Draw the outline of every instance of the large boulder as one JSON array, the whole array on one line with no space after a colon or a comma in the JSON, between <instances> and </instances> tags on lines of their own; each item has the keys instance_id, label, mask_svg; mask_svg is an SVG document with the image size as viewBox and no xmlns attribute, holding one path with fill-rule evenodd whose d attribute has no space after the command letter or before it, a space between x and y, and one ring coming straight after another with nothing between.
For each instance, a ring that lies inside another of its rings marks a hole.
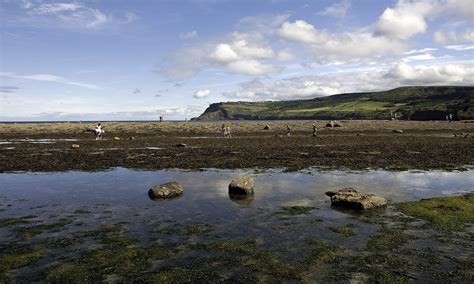
<instances>
[{"instance_id":1,"label":"large boulder","mask_svg":"<svg viewBox=\"0 0 474 284\"><path fill-rule=\"evenodd\" d=\"M169 182L164 184L158 185L156 185L149 189L149 190L148 194L151 199L167 199L176 197L182 195L183 191L183 188L181 184L175 181L171 182Z\"/></svg>"},{"instance_id":2,"label":"large boulder","mask_svg":"<svg viewBox=\"0 0 474 284\"><path fill-rule=\"evenodd\" d=\"M255 184L253 179L249 176L241 176L231 181L231 182L228 187L229 193L231 195L245 195L252 194L254 193L253 189Z\"/></svg>"},{"instance_id":3,"label":"large boulder","mask_svg":"<svg viewBox=\"0 0 474 284\"><path fill-rule=\"evenodd\" d=\"M329 191L325 194L331 198L331 206L351 209L358 210L365 210L383 206L384 206L388 203L385 198L371 194L365 194L354 189L349 187L334 191Z\"/></svg>"}]
</instances>

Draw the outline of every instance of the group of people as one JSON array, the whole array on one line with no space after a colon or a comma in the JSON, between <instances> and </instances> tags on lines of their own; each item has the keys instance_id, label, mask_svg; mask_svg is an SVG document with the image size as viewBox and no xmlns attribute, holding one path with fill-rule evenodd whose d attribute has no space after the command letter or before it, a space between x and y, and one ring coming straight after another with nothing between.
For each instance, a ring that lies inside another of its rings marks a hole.
<instances>
[{"instance_id":1,"label":"group of people","mask_svg":"<svg viewBox=\"0 0 474 284\"><path fill-rule=\"evenodd\" d=\"M232 138L232 136L230 126L226 126L225 124L222 124L221 129L221 135L224 137L228 138Z\"/></svg>"}]
</instances>

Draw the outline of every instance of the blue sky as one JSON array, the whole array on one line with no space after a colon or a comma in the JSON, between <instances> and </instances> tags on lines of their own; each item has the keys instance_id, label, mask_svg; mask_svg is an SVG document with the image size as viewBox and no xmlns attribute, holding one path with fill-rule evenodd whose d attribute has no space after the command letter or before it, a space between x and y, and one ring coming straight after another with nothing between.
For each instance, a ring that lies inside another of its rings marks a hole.
<instances>
[{"instance_id":1,"label":"blue sky","mask_svg":"<svg viewBox=\"0 0 474 284\"><path fill-rule=\"evenodd\" d=\"M474 4L471 0L376 1L372 0L312 1L286 0L135 0L48 1L44 0L0 0L1 33L0 44L0 121L43 120L114 120L155 119L161 114L167 119L183 119L198 116L211 102L228 101L255 101L311 98L346 92L383 90L406 85L474 85Z\"/></svg>"}]
</instances>

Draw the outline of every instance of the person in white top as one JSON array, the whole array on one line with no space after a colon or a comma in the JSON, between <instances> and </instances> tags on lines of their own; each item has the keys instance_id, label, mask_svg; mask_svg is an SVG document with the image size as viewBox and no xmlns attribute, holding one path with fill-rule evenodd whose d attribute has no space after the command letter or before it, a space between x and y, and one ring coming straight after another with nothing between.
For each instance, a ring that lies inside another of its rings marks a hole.
<instances>
[{"instance_id":1,"label":"person in white top","mask_svg":"<svg viewBox=\"0 0 474 284\"><path fill-rule=\"evenodd\" d=\"M101 126L101 123L97 123L99 124L95 127L94 131L96 136L96 140L100 140L102 139L102 135L104 132L103 128L105 127Z\"/></svg>"}]
</instances>

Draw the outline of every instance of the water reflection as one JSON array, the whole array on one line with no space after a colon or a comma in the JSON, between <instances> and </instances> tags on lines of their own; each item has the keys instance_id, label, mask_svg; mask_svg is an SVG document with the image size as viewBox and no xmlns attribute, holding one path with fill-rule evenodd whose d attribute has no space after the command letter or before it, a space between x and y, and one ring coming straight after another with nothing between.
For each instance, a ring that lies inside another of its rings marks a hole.
<instances>
[{"instance_id":1,"label":"water reflection","mask_svg":"<svg viewBox=\"0 0 474 284\"><path fill-rule=\"evenodd\" d=\"M245 207L248 206L250 206L254 200L254 194L240 195L233 194L229 194L229 199L237 204L238 204Z\"/></svg>"}]
</instances>

